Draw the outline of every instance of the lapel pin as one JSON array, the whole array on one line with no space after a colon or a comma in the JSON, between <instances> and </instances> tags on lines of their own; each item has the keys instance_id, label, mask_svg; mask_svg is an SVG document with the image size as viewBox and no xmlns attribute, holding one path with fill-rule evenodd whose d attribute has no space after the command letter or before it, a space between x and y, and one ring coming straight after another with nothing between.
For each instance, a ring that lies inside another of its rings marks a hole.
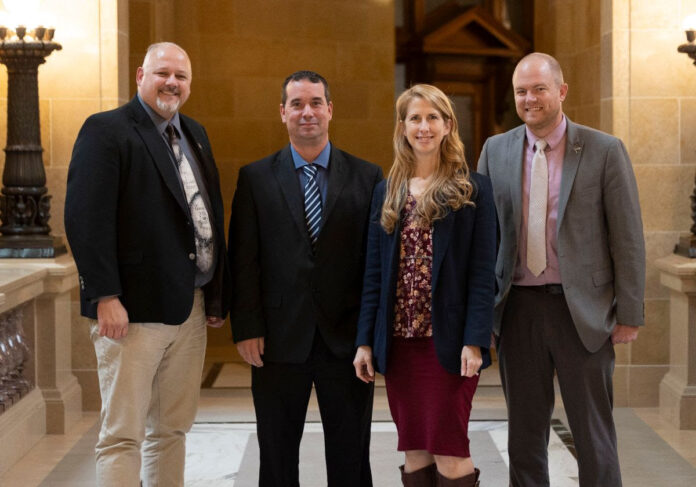
<instances>
[{"instance_id":1,"label":"lapel pin","mask_svg":"<svg viewBox=\"0 0 696 487\"><path fill-rule=\"evenodd\" d=\"M576 154L580 154L582 147L580 145L576 145L574 146L574 150Z\"/></svg>"}]
</instances>

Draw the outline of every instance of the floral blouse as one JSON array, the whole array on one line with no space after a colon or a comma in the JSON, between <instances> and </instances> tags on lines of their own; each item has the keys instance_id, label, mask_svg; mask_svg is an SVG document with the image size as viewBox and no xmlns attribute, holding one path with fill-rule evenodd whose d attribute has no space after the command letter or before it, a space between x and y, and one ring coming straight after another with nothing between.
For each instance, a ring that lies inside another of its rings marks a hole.
<instances>
[{"instance_id":1,"label":"floral blouse","mask_svg":"<svg viewBox=\"0 0 696 487\"><path fill-rule=\"evenodd\" d=\"M431 308L432 252L432 228L419 226L415 216L416 198L409 193L401 215L400 258L396 294L395 315L393 336L410 338L415 337L432 337Z\"/></svg>"}]
</instances>

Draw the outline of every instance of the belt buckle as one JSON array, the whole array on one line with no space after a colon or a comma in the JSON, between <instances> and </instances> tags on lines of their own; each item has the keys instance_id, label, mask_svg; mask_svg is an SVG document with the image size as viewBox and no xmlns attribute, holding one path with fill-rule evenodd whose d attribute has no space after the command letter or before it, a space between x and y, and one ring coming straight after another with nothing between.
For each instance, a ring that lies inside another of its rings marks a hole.
<instances>
[{"instance_id":1,"label":"belt buckle","mask_svg":"<svg viewBox=\"0 0 696 487\"><path fill-rule=\"evenodd\" d=\"M544 289L547 294L556 295L560 295L564 294L563 290L562 285L558 284L544 284Z\"/></svg>"}]
</instances>

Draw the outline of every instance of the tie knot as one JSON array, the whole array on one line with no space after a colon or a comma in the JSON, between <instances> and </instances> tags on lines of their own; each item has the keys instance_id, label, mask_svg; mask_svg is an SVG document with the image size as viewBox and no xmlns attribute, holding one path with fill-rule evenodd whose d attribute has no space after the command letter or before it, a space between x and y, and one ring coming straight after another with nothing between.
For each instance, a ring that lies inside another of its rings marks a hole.
<instances>
[{"instance_id":1,"label":"tie knot","mask_svg":"<svg viewBox=\"0 0 696 487\"><path fill-rule=\"evenodd\" d=\"M176 129L172 124L168 124L165 130L165 131L168 137L170 144L173 144L176 139L177 135Z\"/></svg>"},{"instance_id":2,"label":"tie knot","mask_svg":"<svg viewBox=\"0 0 696 487\"><path fill-rule=\"evenodd\" d=\"M317 172L318 169L316 165L312 164L308 164L302 167L305 174L308 178L313 178L316 176Z\"/></svg>"},{"instance_id":3,"label":"tie knot","mask_svg":"<svg viewBox=\"0 0 696 487\"><path fill-rule=\"evenodd\" d=\"M544 151L547 146L547 142L543 139L538 139L535 144L537 151Z\"/></svg>"}]
</instances>

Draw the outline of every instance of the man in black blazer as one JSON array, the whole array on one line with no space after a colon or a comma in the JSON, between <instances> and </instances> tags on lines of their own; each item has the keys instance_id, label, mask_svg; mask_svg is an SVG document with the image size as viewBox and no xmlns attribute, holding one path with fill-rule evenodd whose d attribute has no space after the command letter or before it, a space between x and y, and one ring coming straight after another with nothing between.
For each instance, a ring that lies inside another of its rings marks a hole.
<instances>
[{"instance_id":1,"label":"man in black blazer","mask_svg":"<svg viewBox=\"0 0 696 487\"><path fill-rule=\"evenodd\" d=\"M261 457L259 486L293 487L298 485L299 448L311 389L315 387L324 429L329 486L370 486L369 445L373 387L355 378L352 362L360 300L370 202L374 188L382 178L381 168L339 150L329 143L328 130L333 108L326 80L315 72L299 71L284 81L280 114L288 129L290 144L280 151L241 169L232 208L229 244L235 290L231 314L233 336L242 357L252 365L252 384Z\"/></svg>"},{"instance_id":2,"label":"man in black blazer","mask_svg":"<svg viewBox=\"0 0 696 487\"><path fill-rule=\"evenodd\" d=\"M78 135L69 169L65 209L65 229L80 275L81 314L92 319L91 336L95 347L102 400L101 429L97 445L97 481L100 486L141 486L141 446L142 450L142 485L183 485L185 433L190 429L196 413L206 342L206 324L219 327L227 313L229 276L224 245L223 209L218 174L205 130L195 121L177 112L190 94L191 64L185 51L172 42L151 45L137 74L138 95L123 107L89 116Z\"/></svg>"}]
</instances>

